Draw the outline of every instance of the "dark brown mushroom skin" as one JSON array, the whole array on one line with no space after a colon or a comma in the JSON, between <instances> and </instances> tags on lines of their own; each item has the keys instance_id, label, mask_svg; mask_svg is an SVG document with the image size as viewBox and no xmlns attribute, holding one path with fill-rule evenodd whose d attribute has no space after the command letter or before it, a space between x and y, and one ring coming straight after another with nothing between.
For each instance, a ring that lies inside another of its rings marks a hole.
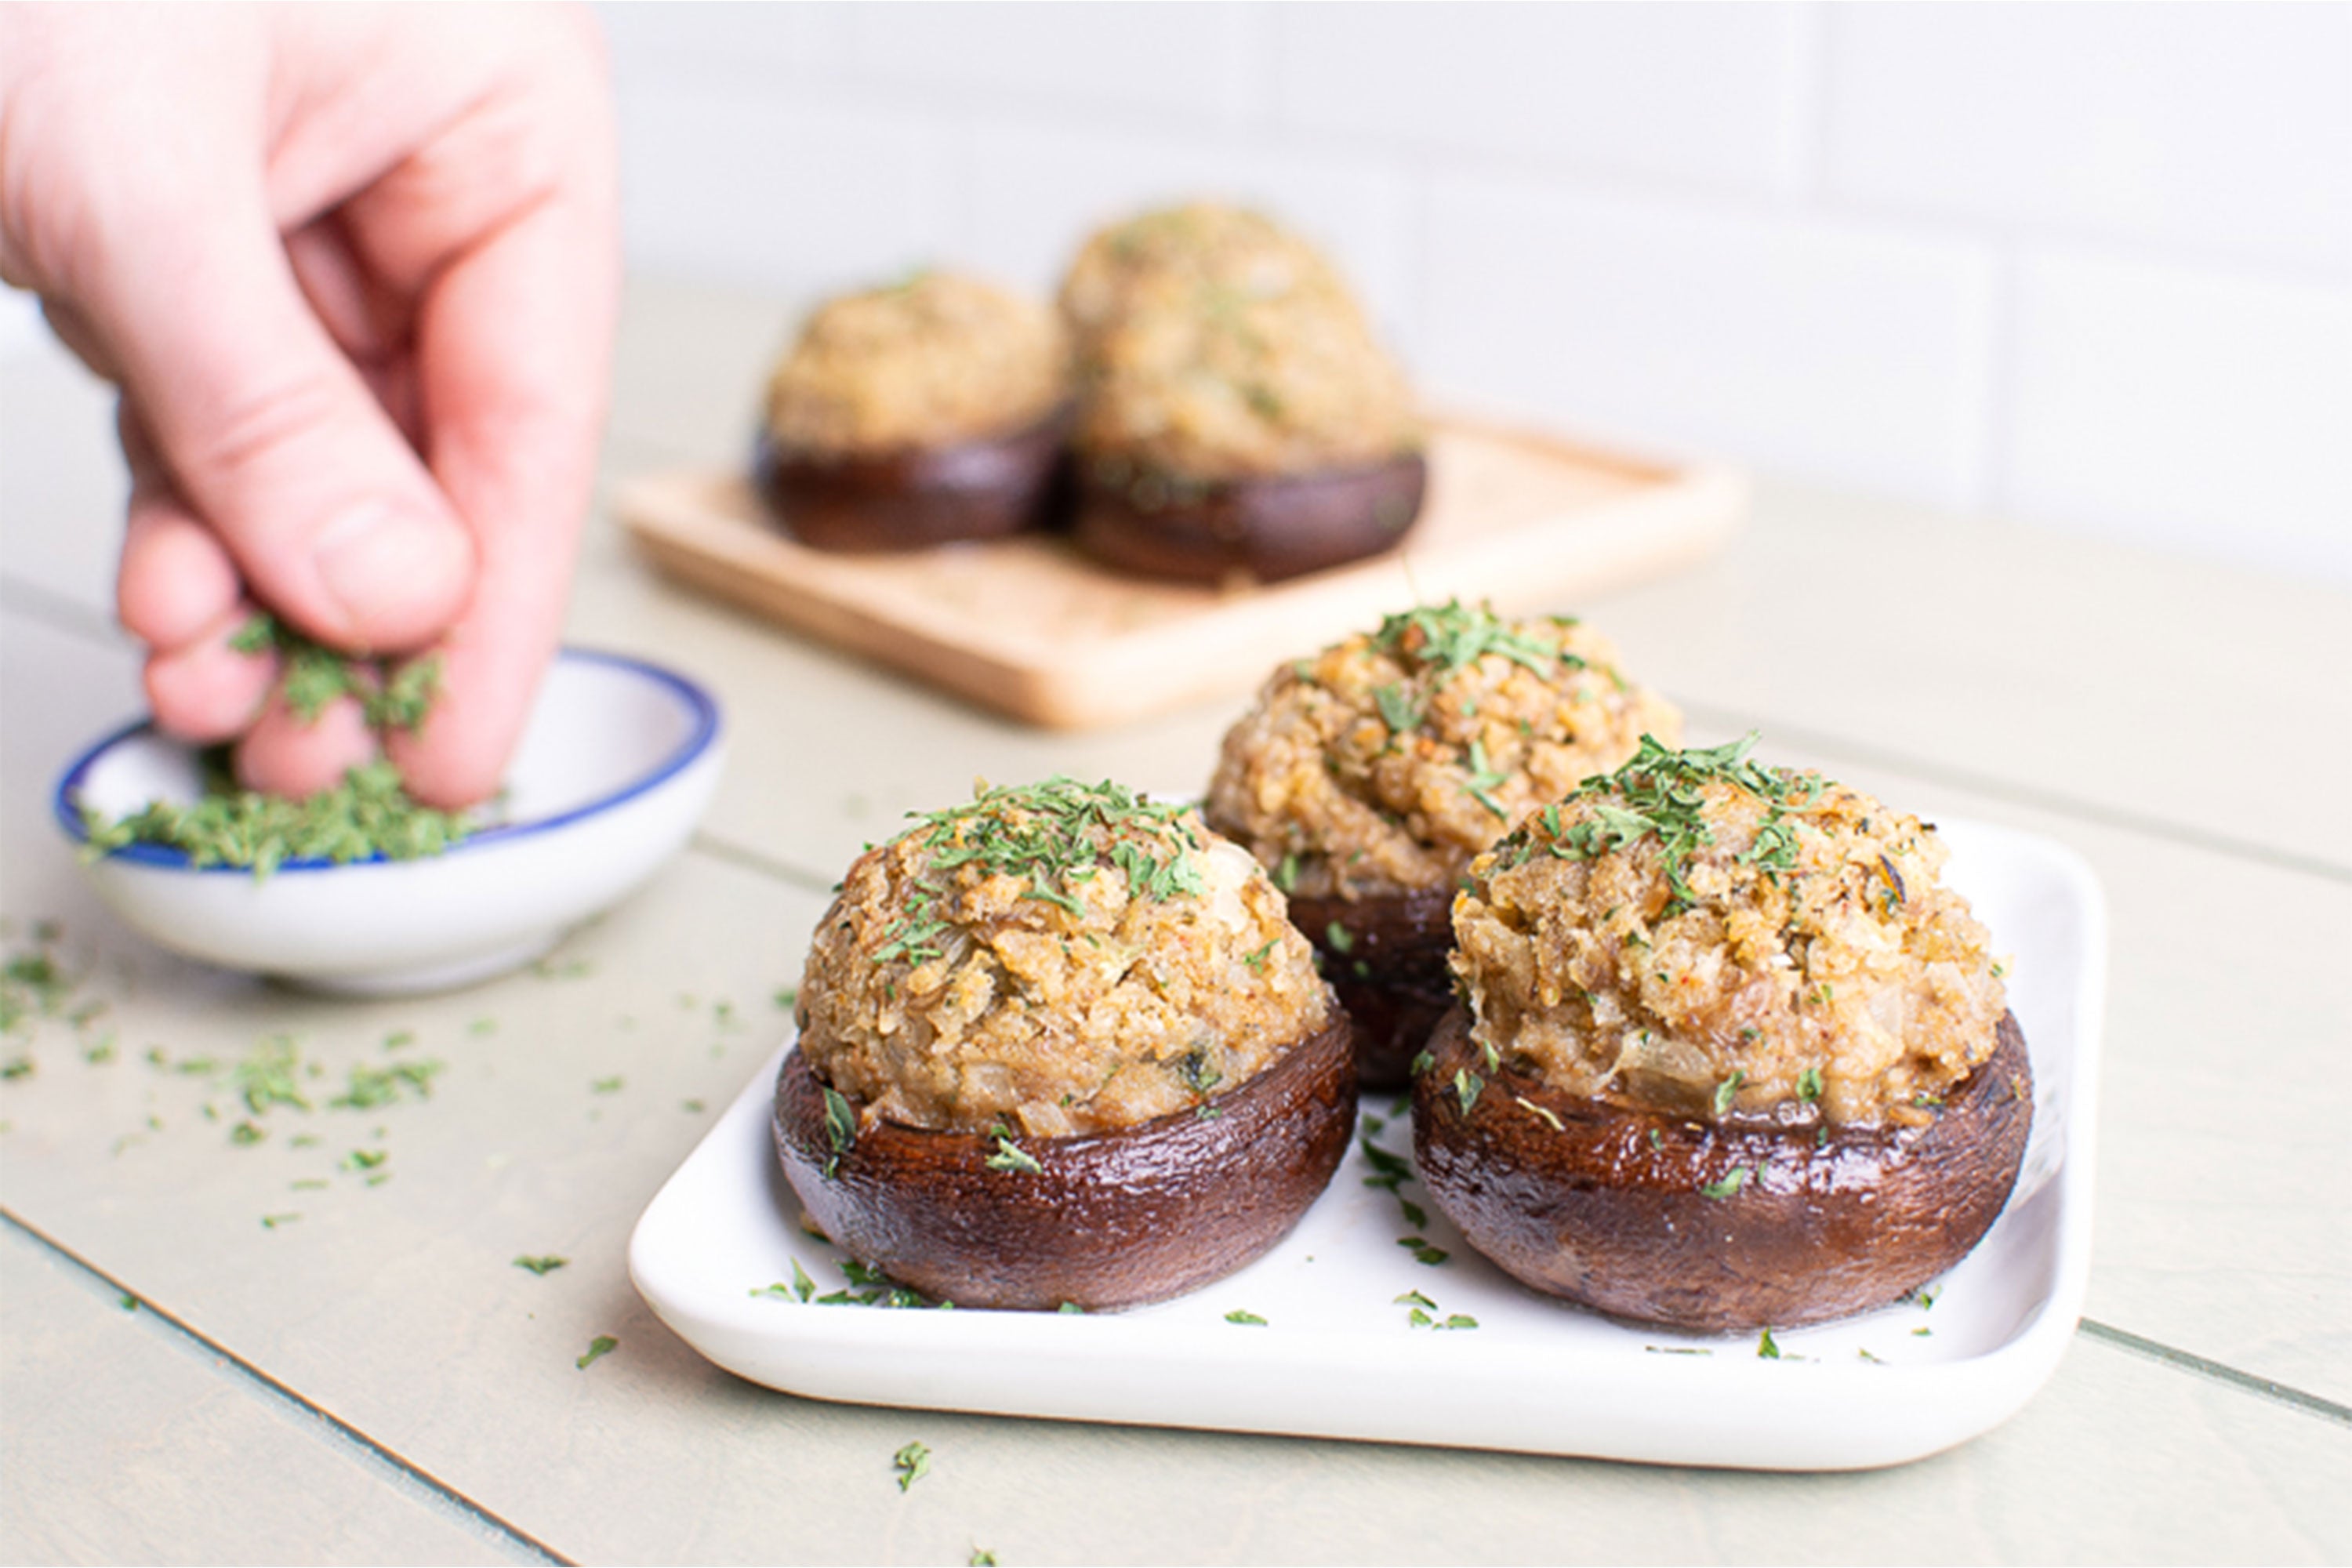
<instances>
[{"instance_id":1,"label":"dark brown mushroom skin","mask_svg":"<svg viewBox=\"0 0 2352 1568\"><path fill-rule=\"evenodd\" d=\"M1455 943L1450 918L1452 893L1444 889L1366 894L1351 900L1332 896L1289 896L1290 919L1317 949L1322 970L1353 1022L1358 1085L1361 1092L1397 1092L1410 1086L1410 1063L1426 1042L1438 1019L1455 1003L1447 962ZM1336 932L1345 932L1345 948L1333 940Z\"/></svg>"},{"instance_id":2,"label":"dark brown mushroom skin","mask_svg":"<svg viewBox=\"0 0 2352 1568\"><path fill-rule=\"evenodd\" d=\"M1171 476L1133 472L1118 462L1080 459L1074 538L1079 548L1111 566L1149 576L1215 584L1243 574L1271 583L1376 554L1399 543L1419 517L1428 479L1425 460L1416 452L1362 468L1229 480L1189 481Z\"/></svg>"},{"instance_id":3,"label":"dark brown mushroom skin","mask_svg":"<svg viewBox=\"0 0 2352 1568\"><path fill-rule=\"evenodd\" d=\"M1473 1247L1527 1285L1616 1317L1697 1334L1790 1327L1843 1317L1887 1304L1952 1267L1978 1243L2004 1206L2022 1161L2032 1114L2032 1085L2024 1040L2012 1015L2003 1016L1994 1053L1948 1096L1932 1121L1919 1127L1831 1127L1823 1142L1817 1128L1753 1120L1702 1123L1561 1093L1528 1074L1490 1068L1458 1007L1442 1020L1414 1081L1414 1145L1423 1183ZM1465 1113L1456 1074L1482 1079Z\"/></svg>"},{"instance_id":4,"label":"dark brown mushroom skin","mask_svg":"<svg viewBox=\"0 0 2352 1568\"><path fill-rule=\"evenodd\" d=\"M966 1307L1053 1310L1066 1302L1093 1312L1181 1296L1241 1268L1274 1247L1328 1186L1353 1132L1355 1096L1348 1021L1336 1005L1328 1023L1262 1071L1204 1106L1114 1131L1057 1140L1013 1139L1038 1170L992 1168L1000 1145L987 1133L921 1131L874 1120L837 1156L827 1132L824 1090L797 1048L785 1058L772 1116L775 1142L786 1176L816 1227L852 1256L920 1292Z\"/></svg>"},{"instance_id":5,"label":"dark brown mushroom skin","mask_svg":"<svg viewBox=\"0 0 2352 1568\"><path fill-rule=\"evenodd\" d=\"M797 541L814 549L840 552L873 552L917 549L957 541L998 538L1049 521L1064 484L1062 444L1073 416L1066 407L1030 426L1007 434L944 446L845 456L818 454L780 447L764 431L756 442L754 484L776 519Z\"/></svg>"}]
</instances>

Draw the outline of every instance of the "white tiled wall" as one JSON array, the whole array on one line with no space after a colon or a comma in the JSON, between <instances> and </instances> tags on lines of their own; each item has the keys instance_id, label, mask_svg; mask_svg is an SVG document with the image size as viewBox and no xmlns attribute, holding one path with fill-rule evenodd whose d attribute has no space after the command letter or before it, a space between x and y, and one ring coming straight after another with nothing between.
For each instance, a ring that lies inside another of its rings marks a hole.
<instances>
[{"instance_id":1,"label":"white tiled wall","mask_svg":"<svg viewBox=\"0 0 2352 1568\"><path fill-rule=\"evenodd\" d=\"M639 265L803 294L948 260L1045 289L1087 226L1140 205L1194 193L1230 195L1276 209L1334 250L1432 393L1655 447L1691 449L1938 503L2352 582L2352 5L606 5L623 108L631 255Z\"/></svg>"}]
</instances>

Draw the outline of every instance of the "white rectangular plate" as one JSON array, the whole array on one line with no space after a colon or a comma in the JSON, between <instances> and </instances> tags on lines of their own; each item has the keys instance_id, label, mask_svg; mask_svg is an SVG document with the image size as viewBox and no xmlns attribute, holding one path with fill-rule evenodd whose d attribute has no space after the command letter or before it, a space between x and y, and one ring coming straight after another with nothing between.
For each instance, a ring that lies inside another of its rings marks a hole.
<instances>
[{"instance_id":1,"label":"white rectangular plate","mask_svg":"<svg viewBox=\"0 0 2352 1568\"><path fill-rule=\"evenodd\" d=\"M633 1235L629 1263L635 1286L665 1321L710 1361L751 1381L806 1396L877 1405L1777 1469L1859 1469L1934 1454L1990 1428L2018 1410L2055 1370L2078 1319L2088 1271L2095 1076L2104 998L2106 927L2101 890L2082 860L2053 841L1993 826L1945 820L1950 879L2011 956L2010 999L2029 1043L2036 1081L2036 1120L2022 1177L2000 1221L1931 1299L1778 1337L1779 1359L1761 1356L1757 1339L1689 1339L1611 1321L1525 1289L1473 1253L1412 1181L1399 1194L1429 1209L1425 1227L1407 1224L1397 1194L1364 1184L1372 1170L1359 1146L1295 1232L1250 1268L1177 1301L1103 1316L831 1306L762 1292L800 1266L824 1293L841 1287L840 1254L803 1231L771 1148L769 1105L782 1047L655 1198ZM1409 1128L1385 1096L1363 1102L1381 1146L1409 1153ZM1400 1297L1416 1291L1476 1329L1416 1327ZM1426 1265L1398 1239L1416 1233L1448 1257ZM1227 1321L1235 1310L1264 1318L1264 1326Z\"/></svg>"}]
</instances>

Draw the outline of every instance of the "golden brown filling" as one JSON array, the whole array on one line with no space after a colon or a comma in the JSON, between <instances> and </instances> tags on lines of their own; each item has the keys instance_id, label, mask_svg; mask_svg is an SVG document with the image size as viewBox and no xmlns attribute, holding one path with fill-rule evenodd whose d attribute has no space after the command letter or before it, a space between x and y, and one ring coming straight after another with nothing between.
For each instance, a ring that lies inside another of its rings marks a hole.
<instances>
[{"instance_id":1,"label":"golden brown filling","mask_svg":"<svg viewBox=\"0 0 2352 1568\"><path fill-rule=\"evenodd\" d=\"M1204 480L1316 472L1371 465L1417 449L1421 438L1408 384L1375 340L1357 303L1328 261L1306 242L1259 215L1207 203L1139 216L1098 233L1083 247L1061 289L1062 309L1078 346L1082 395L1077 442L1099 477L1121 483L1160 474Z\"/></svg>"},{"instance_id":2,"label":"golden brown filling","mask_svg":"<svg viewBox=\"0 0 2352 1568\"><path fill-rule=\"evenodd\" d=\"M1070 396L1069 350L1059 320L1046 307L984 282L950 274L926 271L898 285L834 299L811 314L793 349L772 374L768 392L768 429L778 445L799 452L834 456L931 447L1019 431L1040 421Z\"/></svg>"},{"instance_id":3,"label":"golden brown filling","mask_svg":"<svg viewBox=\"0 0 2352 1568\"><path fill-rule=\"evenodd\" d=\"M1633 756L1644 731L1677 739L1681 716L1665 700L1622 677L1613 644L1582 623L1557 617L1506 619L1456 604L1416 609L1276 673L1225 739L1205 807L1211 826L1245 845L1289 891L1349 897L1454 887L1473 858L1528 811Z\"/></svg>"},{"instance_id":4,"label":"golden brown filling","mask_svg":"<svg viewBox=\"0 0 2352 1568\"><path fill-rule=\"evenodd\" d=\"M1326 1024L1328 998L1305 940L1288 924L1284 901L1255 861L1182 807L1150 803L1118 786L1055 781L983 791L970 804L937 813L856 861L814 937L800 995L801 1046L817 1077L884 1119L916 1128L980 1131L1000 1122L1017 1133L1049 1139L1126 1126L1206 1103L1259 1073Z\"/></svg>"},{"instance_id":5,"label":"golden brown filling","mask_svg":"<svg viewBox=\"0 0 2352 1568\"><path fill-rule=\"evenodd\" d=\"M1678 753L1648 742L1626 767L1536 813L1475 862L1454 905L1455 973L1474 1012L1473 1037L1495 1061L1534 1071L1563 1091L1694 1118L1735 1116L1850 1123L1921 1123L1993 1048L2006 1003L2001 970L1965 901L1937 880L1948 854L1930 826L1816 774L1767 769L1746 760L1748 742Z\"/></svg>"}]
</instances>

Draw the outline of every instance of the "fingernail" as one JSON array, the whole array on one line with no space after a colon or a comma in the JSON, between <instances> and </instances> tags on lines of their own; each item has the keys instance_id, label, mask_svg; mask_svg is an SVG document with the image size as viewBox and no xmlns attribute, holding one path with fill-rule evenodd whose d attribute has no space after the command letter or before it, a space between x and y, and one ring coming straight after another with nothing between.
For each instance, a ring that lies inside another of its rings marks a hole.
<instances>
[{"instance_id":1,"label":"fingernail","mask_svg":"<svg viewBox=\"0 0 2352 1568\"><path fill-rule=\"evenodd\" d=\"M316 565L324 588L346 614L355 634L383 646L396 646L438 628L425 617L444 611L452 574L463 569L464 541L454 528L376 499L355 505L321 531L315 546Z\"/></svg>"}]
</instances>

